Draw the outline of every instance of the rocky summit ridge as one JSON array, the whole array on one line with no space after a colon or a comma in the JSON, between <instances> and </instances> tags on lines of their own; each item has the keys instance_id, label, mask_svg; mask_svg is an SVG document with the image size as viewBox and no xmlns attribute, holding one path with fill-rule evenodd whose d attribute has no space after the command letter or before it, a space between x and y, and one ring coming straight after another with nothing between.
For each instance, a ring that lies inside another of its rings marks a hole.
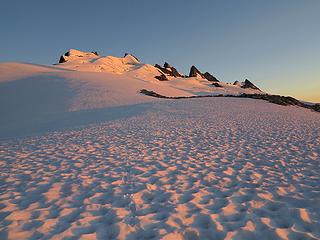
<instances>
[{"instance_id":1,"label":"rocky summit ridge","mask_svg":"<svg viewBox=\"0 0 320 240\"><path fill-rule=\"evenodd\" d=\"M134 55L130 53L125 53L123 57L105 56L99 55L97 51L86 52L73 49L71 49L60 56L58 63L61 67L78 71L101 72L108 72L118 74L127 74L149 80L152 79L163 82L179 80L180 81L188 81L189 85L197 85L200 83L209 86L214 90L215 89L226 90L226 95L230 92L227 90L233 87L234 93L238 89L244 89L248 91L241 90L241 93L256 93L254 94L264 93L260 89L247 79L243 82L236 81L235 83L224 83L219 80L212 74L208 72L202 72L194 65L191 66L188 76L178 71L177 68L166 62L162 65L158 64L152 65L143 63ZM251 90L254 92L247 92ZM221 91L220 94L224 94Z\"/></svg>"}]
</instances>

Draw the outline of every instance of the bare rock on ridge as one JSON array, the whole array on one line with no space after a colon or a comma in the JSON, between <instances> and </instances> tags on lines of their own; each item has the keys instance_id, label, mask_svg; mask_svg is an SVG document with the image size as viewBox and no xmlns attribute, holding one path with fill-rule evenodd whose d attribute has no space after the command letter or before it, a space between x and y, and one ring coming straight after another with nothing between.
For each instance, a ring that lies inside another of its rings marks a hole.
<instances>
[{"instance_id":1,"label":"bare rock on ridge","mask_svg":"<svg viewBox=\"0 0 320 240\"><path fill-rule=\"evenodd\" d=\"M165 68L171 68L171 65L166 62L165 62L163 66Z\"/></svg>"},{"instance_id":2,"label":"bare rock on ridge","mask_svg":"<svg viewBox=\"0 0 320 240\"><path fill-rule=\"evenodd\" d=\"M193 65L192 65L190 69L189 76L190 77L195 77L199 76L203 78L204 78L204 77L200 71Z\"/></svg>"},{"instance_id":3,"label":"bare rock on ridge","mask_svg":"<svg viewBox=\"0 0 320 240\"><path fill-rule=\"evenodd\" d=\"M257 90L261 90L259 88L255 86L252 82L247 79L245 79L244 84L240 87L245 89L249 88Z\"/></svg>"},{"instance_id":4,"label":"bare rock on ridge","mask_svg":"<svg viewBox=\"0 0 320 240\"><path fill-rule=\"evenodd\" d=\"M60 56L59 63L63 63L67 62L67 61L64 56Z\"/></svg>"},{"instance_id":5,"label":"bare rock on ridge","mask_svg":"<svg viewBox=\"0 0 320 240\"><path fill-rule=\"evenodd\" d=\"M178 72L176 68L172 67L171 65L166 62L165 62L163 66L163 67L158 64L155 64L155 67L161 70L161 71L169 76L178 77L183 77L183 75L182 75Z\"/></svg>"},{"instance_id":6,"label":"bare rock on ridge","mask_svg":"<svg viewBox=\"0 0 320 240\"><path fill-rule=\"evenodd\" d=\"M199 76L208 80L208 81L215 82L219 82L219 80L208 72L205 72L204 74L199 71L193 64L190 69L189 77L195 77Z\"/></svg>"},{"instance_id":7,"label":"bare rock on ridge","mask_svg":"<svg viewBox=\"0 0 320 240\"><path fill-rule=\"evenodd\" d=\"M140 62L140 61L137 57L132 54L128 53L126 53L125 52L124 57L128 56L128 55L133 57L136 61Z\"/></svg>"},{"instance_id":8,"label":"bare rock on ridge","mask_svg":"<svg viewBox=\"0 0 320 240\"><path fill-rule=\"evenodd\" d=\"M208 72L206 72L202 75L209 81L214 82L219 82L219 80Z\"/></svg>"},{"instance_id":9,"label":"bare rock on ridge","mask_svg":"<svg viewBox=\"0 0 320 240\"><path fill-rule=\"evenodd\" d=\"M61 56L60 55L59 63L64 63L68 61L69 59L69 57L73 56L78 57L82 57L86 55L87 54L93 54L97 56L99 56L98 52L96 51L92 51L91 53L89 52L83 52L78 50L72 49L71 49L65 53Z\"/></svg>"},{"instance_id":10,"label":"bare rock on ridge","mask_svg":"<svg viewBox=\"0 0 320 240\"><path fill-rule=\"evenodd\" d=\"M240 86L241 85L239 81L237 80L235 81L234 81L233 85L238 86Z\"/></svg>"},{"instance_id":11,"label":"bare rock on ridge","mask_svg":"<svg viewBox=\"0 0 320 240\"><path fill-rule=\"evenodd\" d=\"M213 82L212 85L216 87L222 87L220 88L224 87L217 82Z\"/></svg>"},{"instance_id":12,"label":"bare rock on ridge","mask_svg":"<svg viewBox=\"0 0 320 240\"><path fill-rule=\"evenodd\" d=\"M168 78L165 76L167 75L165 75L161 72L159 70L160 74L161 75L157 76L154 77L160 81L168 81Z\"/></svg>"}]
</instances>

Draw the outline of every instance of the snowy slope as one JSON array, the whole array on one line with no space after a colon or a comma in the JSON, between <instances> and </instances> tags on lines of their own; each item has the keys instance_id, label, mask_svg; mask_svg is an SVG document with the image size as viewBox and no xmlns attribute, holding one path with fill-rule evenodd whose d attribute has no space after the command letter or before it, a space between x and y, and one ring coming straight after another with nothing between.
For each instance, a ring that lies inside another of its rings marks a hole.
<instances>
[{"instance_id":1,"label":"snowy slope","mask_svg":"<svg viewBox=\"0 0 320 240\"><path fill-rule=\"evenodd\" d=\"M101 73L93 72L83 72L61 69L57 66L53 67L42 66L18 63L6 63L0 65L0 136L14 135L20 132L35 132L35 128L39 127L44 129L54 127L53 122L63 118L65 122L72 122L78 119L78 113L84 115L95 122L96 116L84 111L90 111L103 112L108 108L150 102L160 100L139 94L139 91L144 88L149 89L154 89L166 95L172 96L179 95L189 95L185 92L168 86L154 79L155 83L137 78L124 75L113 74L105 72Z\"/></svg>"},{"instance_id":2,"label":"snowy slope","mask_svg":"<svg viewBox=\"0 0 320 240\"><path fill-rule=\"evenodd\" d=\"M188 78L167 76L168 81L159 81L154 77L160 73L158 68L141 62L131 55L119 58L72 50L63 58L65 62L51 66L21 63L0 63L0 239L227 239L320 239L319 209L320 201L319 177L320 145L320 114L307 109L295 106L279 106L262 100L238 98L209 98L170 100L150 97L138 93L142 88L167 96L187 96L216 94L262 93L258 90L241 88L242 82L235 85L219 82L220 87L215 86L200 75Z\"/></svg>"},{"instance_id":3,"label":"snowy slope","mask_svg":"<svg viewBox=\"0 0 320 240\"><path fill-rule=\"evenodd\" d=\"M96 121L100 118L95 115L108 115L108 109L123 106L160 101L164 101L146 96L139 93L141 89L147 89L168 97L181 96L252 93L261 92L253 89L244 89L240 87L220 82L221 87L215 87L208 81L200 77L181 78L168 77L170 81L160 81L154 77L162 73L159 69L149 64L142 63L132 55L128 54L123 57L115 57L111 56L103 57L93 53L70 49L64 57L65 62L51 66L22 63L0 63L0 70L0 125L0 137L5 137L42 131L59 129L65 125L76 126ZM80 115L88 121L83 122L78 119Z\"/></svg>"},{"instance_id":4,"label":"snowy slope","mask_svg":"<svg viewBox=\"0 0 320 240\"><path fill-rule=\"evenodd\" d=\"M0 177L1 183L0 214L3 224L0 228L0 239L211 239L320 239L320 196L319 181L320 141L320 115L307 109L291 106L286 107L251 99L225 98L204 98L156 102L144 112L136 111L133 115L96 124L87 127L16 140L0 141Z\"/></svg>"}]
</instances>

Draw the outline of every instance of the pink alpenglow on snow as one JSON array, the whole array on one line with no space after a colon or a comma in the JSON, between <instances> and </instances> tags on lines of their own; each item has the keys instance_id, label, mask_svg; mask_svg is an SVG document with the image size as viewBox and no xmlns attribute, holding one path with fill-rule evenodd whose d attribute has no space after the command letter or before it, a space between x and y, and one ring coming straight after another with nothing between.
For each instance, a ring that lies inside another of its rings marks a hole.
<instances>
[{"instance_id":1,"label":"pink alpenglow on snow","mask_svg":"<svg viewBox=\"0 0 320 240\"><path fill-rule=\"evenodd\" d=\"M224 97L181 99L156 98L141 94L140 89L146 89L167 97L189 97L209 95L265 94L260 90L255 88L249 82L230 84L206 79L203 74L187 77L182 74L172 74L168 71L142 62L130 53L123 57L101 56L96 53L70 50L53 66L19 63L0 63L0 239L320 239L320 113L297 106L282 106L259 99ZM214 79L213 75L207 73L210 79Z\"/></svg>"}]
</instances>

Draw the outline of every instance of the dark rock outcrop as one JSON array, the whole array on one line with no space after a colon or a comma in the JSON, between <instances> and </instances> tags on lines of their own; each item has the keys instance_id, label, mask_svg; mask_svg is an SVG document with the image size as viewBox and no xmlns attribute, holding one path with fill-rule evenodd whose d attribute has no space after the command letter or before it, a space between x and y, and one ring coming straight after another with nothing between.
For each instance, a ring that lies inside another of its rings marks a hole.
<instances>
[{"instance_id":1,"label":"dark rock outcrop","mask_svg":"<svg viewBox=\"0 0 320 240\"><path fill-rule=\"evenodd\" d=\"M140 90L140 93L145 95L154 97L159 98L169 98L169 97L164 96L157 93L156 92L144 89Z\"/></svg>"},{"instance_id":2,"label":"dark rock outcrop","mask_svg":"<svg viewBox=\"0 0 320 240\"><path fill-rule=\"evenodd\" d=\"M67 62L67 58L65 58L70 56L70 51L68 51L65 53L61 56L60 55L59 63L63 63Z\"/></svg>"},{"instance_id":3,"label":"dark rock outcrop","mask_svg":"<svg viewBox=\"0 0 320 240\"><path fill-rule=\"evenodd\" d=\"M212 85L216 87L224 87L222 86L217 82L213 82Z\"/></svg>"},{"instance_id":4,"label":"dark rock outcrop","mask_svg":"<svg viewBox=\"0 0 320 240\"><path fill-rule=\"evenodd\" d=\"M166 77L167 76L162 73L161 72L159 76L156 76L154 77L160 81L168 81L168 78Z\"/></svg>"},{"instance_id":5,"label":"dark rock outcrop","mask_svg":"<svg viewBox=\"0 0 320 240\"><path fill-rule=\"evenodd\" d=\"M238 80L237 80L232 84L237 86L241 85L240 84Z\"/></svg>"},{"instance_id":6,"label":"dark rock outcrop","mask_svg":"<svg viewBox=\"0 0 320 240\"><path fill-rule=\"evenodd\" d=\"M305 104L304 104L298 100L292 97L286 96L275 95L263 94L242 94L238 96L240 97L247 98L260 99L265 100L267 101L275 104L287 106L288 105L294 105L298 106L305 107Z\"/></svg>"},{"instance_id":7,"label":"dark rock outcrop","mask_svg":"<svg viewBox=\"0 0 320 240\"><path fill-rule=\"evenodd\" d=\"M312 105L303 103L296 99L292 97L286 96L288 97L278 95L260 94L252 94L230 95L211 95L191 96L187 97L187 96L174 97L170 97L162 95L150 90L143 89L139 92L145 95L154 97L158 98L175 99L185 99L198 98L219 97L229 97L242 98L246 98L259 99L267 101L274 104L286 106L292 105L301 107L313 110L313 111L320 112L320 104L314 104Z\"/></svg>"},{"instance_id":8,"label":"dark rock outcrop","mask_svg":"<svg viewBox=\"0 0 320 240\"><path fill-rule=\"evenodd\" d=\"M67 62L67 61L64 56L61 56L59 60L59 63L63 63ZM66 54L65 56L67 56Z\"/></svg>"},{"instance_id":9,"label":"dark rock outcrop","mask_svg":"<svg viewBox=\"0 0 320 240\"><path fill-rule=\"evenodd\" d=\"M143 90L140 90L140 93L145 95L148 96L159 98L172 99L188 99L193 98L206 97L204 96L187 96L189 97L184 96L170 97L162 95L150 90L145 89L141 89ZM205 96L208 97L210 96Z\"/></svg>"},{"instance_id":10,"label":"dark rock outcrop","mask_svg":"<svg viewBox=\"0 0 320 240\"><path fill-rule=\"evenodd\" d=\"M232 96L235 97L246 98L261 99L269 102L274 104L286 106L297 106L313 110L313 111L320 112L320 104L307 104L300 101L292 97L288 96L273 95L265 94L242 94L238 96Z\"/></svg>"},{"instance_id":11,"label":"dark rock outcrop","mask_svg":"<svg viewBox=\"0 0 320 240\"><path fill-rule=\"evenodd\" d=\"M259 88L255 86L252 82L247 79L245 79L244 84L240 87L245 89L249 88L257 90L261 90Z\"/></svg>"},{"instance_id":12,"label":"dark rock outcrop","mask_svg":"<svg viewBox=\"0 0 320 240\"><path fill-rule=\"evenodd\" d=\"M155 64L155 67L161 70L161 71L169 76L178 77L182 77L184 76L180 74L176 69L166 62L165 62L162 68L159 64Z\"/></svg>"},{"instance_id":13,"label":"dark rock outcrop","mask_svg":"<svg viewBox=\"0 0 320 240\"><path fill-rule=\"evenodd\" d=\"M189 76L190 77L194 77L201 76L203 79L204 77L203 75L193 64L190 69Z\"/></svg>"},{"instance_id":14,"label":"dark rock outcrop","mask_svg":"<svg viewBox=\"0 0 320 240\"><path fill-rule=\"evenodd\" d=\"M163 66L165 68L171 68L171 65L166 62L165 62Z\"/></svg>"},{"instance_id":15,"label":"dark rock outcrop","mask_svg":"<svg viewBox=\"0 0 320 240\"><path fill-rule=\"evenodd\" d=\"M189 76L190 77L195 77L199 76L206 79L211 82L218 82L220 81L208 72L205 72L204 74L199 71L193 64L190 69Z\"/></svg>"},{"instance_id":16,"label":"dark rock outcrop","mask_svg":"<svg viewBox=\"0 0 320 240\"><path fill-rule=\"evenodd\" d=\"M315 111L320 112L320 104L313 104L315 105L312 105L309 107Z\"/></svg>"},{"instance_id":17,"label":"dark rock outcrop","mask_svg":"<svg viewBox=\"0 0 320 240\"><path fill-rule=\"evenodd\" d=\"M140 62L138 58L132 54L129 53L125 53L124 56L125 57L129 55L133 57L133 58L139 62Z\"/></svg>"},{"instance_id":18,"label":"dark rock outcrop","mask_svg":"<svg viewBox=\"0 0 320 240\"><path fill-rule=\"evenodd\" d=\"M154 66L159 69L163 71L162 69L164 68L162 67L158 64L155 64Z\"/></svg>"},{"instance_id":19,"label":"dark rock outcrop","mask_svg":"<svg viewBox=\"0 0 320 240\"><path fill-rule=\"evenodd\" d=\"M219 80L208 72L205 72L203 75L203 77L207 79L209 81L215 82L219 82Z\"/></svg>"},{"instance_id":20,"label":"dark rock outcrop","mask_svg":"<svg viewBox=\"0 0 320 240\"><path fill-rule=\"evenodd\" d=\"M175 77L182 77L182 75L175 69L177 68L172 67L170 68L172 72L172 75Z\"/></svg>"},{"instance_id":21,"label":"dark rock outcrop","mask_svg":"<svg viewBox=\"0 0 320 240\"><path fill-rule=\"evenodd\" d=\"M65 53L61 56L60 55L59 63L64 63L68 61L69 60L65 57L69 57L71 55L70 51L68 51ZM94 54L98 56L100 55L95 51L90 52ZM84 57L81 55L75 55L78 57Z\"/></svg>"},{"instance_id":22,"label":"dark rock outcrop","mask_svg":"<svg viewBox=\"0 0 320 240\"><path fill-rule=\"evenodd\" d=\"M155 67L161 70L162 72L171 76L173 76L171 71L168 69L161 66L157 64L155 64Z\"/></svg>"}]
</instances>

